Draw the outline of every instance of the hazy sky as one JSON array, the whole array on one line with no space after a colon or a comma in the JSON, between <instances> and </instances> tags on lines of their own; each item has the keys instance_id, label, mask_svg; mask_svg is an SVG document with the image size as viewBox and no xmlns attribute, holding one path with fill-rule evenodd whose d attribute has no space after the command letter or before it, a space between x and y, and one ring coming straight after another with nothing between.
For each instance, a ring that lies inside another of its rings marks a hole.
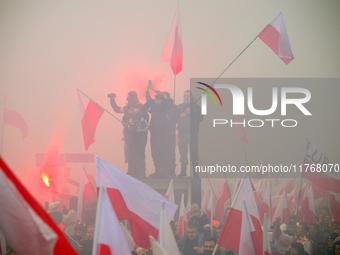
<instances>
[{"instance_id":1,"label":"hazy sky","mask_svg":"<svg viewBox=\"0 0 340 255\"><path fill-rule=\"evenodd\" d=\"M27 186L40 183L39 168L35 167L35 154L44 152L54 146L61 153L85 153L76 88L78 88L103 107L112 112L107 94L112 92L117 94L118 105L125 106L127 91L137 90L141 102L145 101L144 93L148 79L161 82L156 87L173 93L174 78L169 63L161 63L160 58L177 6L177 1L148 0L144 1L76 1L17 1L1 0L0 5L0 109L4 107L4 94L28 123L29 135L22 141L19 129L6 125L1 125L2 139L2 156ZM299 0L277 1L264 0L218 1L188 0L179 2L181 14L184 59L183 70L177 77L176 103L182 103L182 93L189 88L190 77L214 78L218 76L226 67L278 13L282 10L295 59L287 66L258 38L222 77L237 78L257 77L262 78L324 78L329 77L340 78L340 14L340 1ZM104 113L97 127L96 136L97 140L86 152L98 155L126 172L127 166L124 162L121 124L108 114ZM327 155L340 155L327 146L324 137L338 133L328 134L321 131L317 134L312 134L315 138L314 143ZM82 164L71 164L71 177L79 180ZM148 142L147 149L147 174L153 173L154 169ZM94 164L89 164L90 173L95 174ZM320 106L327 104L327 98L320 101ZM301 148L297 148L297 153L301 153ZM0 120L4 112L0 111ZM36 187L36 197L39 192Z\"/></svg>"}]
</instances>

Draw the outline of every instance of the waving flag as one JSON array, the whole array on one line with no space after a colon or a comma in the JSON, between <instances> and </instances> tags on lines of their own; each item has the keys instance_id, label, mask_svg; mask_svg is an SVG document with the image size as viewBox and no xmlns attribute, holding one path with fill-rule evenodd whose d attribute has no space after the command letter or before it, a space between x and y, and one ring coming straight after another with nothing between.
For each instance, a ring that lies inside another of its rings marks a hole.
<instances>
[{"instance_id":1,"label":"waving flag","mask_svg":"<svg viewBox=\"0 0 340 255\"><path fill-rule=\"evenodd\" d=\"M103 186L107 188L108 195L111 201L116 201L113 205L116 214L119 220L129 220L131 231L135 242L142 247L147 249L151 248L149 238L150 235L158 239L160 223L160 216L162 204L164 201L164 208L169 221L171 220L178 207L177 205L172 203L149 186L138 180L126 174L114 166L97 156L96 173L97 187Z\"/></svg>"},{"instance_id":2,"label":"waving flag","mask_svg":"<svg viewBox=\"0 0 340 255\"><path fill-rule=\"evenodd\" d=\"M40 205L28 192L0 157L0 216L0 228L5 237L7 242L13 247L17 254L44 254L48 255L53 254L77 254L73 249L60 229L49 216L45 210Z\"/></svg>"},{"instance_id":3,"label":"waving flag","mask_svg":"<svg viewBox=\"0 0 340 255\"><path fill-rule=\"evenodd\" d=\"M161 207L160 221L159 238L159 242L162 247L167 251L169 255L179 255L179 251L174 235L168 220L167 216L164 211L163 207Z\"/></svg>"},{"instance_id":4,"label":"waving flag","mask_svg":"<svg viewBox=\"0 0 340 255\"><path fill-rule=\"evenodd\" d=\"M284 189L284 191L280 196L280 198L277 206L273 215L272 220L274 220L278 217L280 217L282 223L288 224L290 219L289 217L290 215L289 208L289 204L288 204L286 191Z\"/></svg>"},{"instance_id":5,"label":"waving flag","mask_svg":"<svg viewBox=\"0 0 340 255\"><path fill-rule=\"evenodd\" d=\"M149 239L152 247L152 251L154 255L169 255L169 254L155 239L151 236L149 236Z\"/></svg>"},{"instance_id":6,"label":"waving flag","mask_svg":"<svg viewBox=\"0 0 340 255\"><path fill-rule=\"evenodd\" d=\"M206 215L210 222L211 236L213 236L213 227L214 211L214 197L212 189L210 192L210 196L208 205L207 209L207 213Z\"/></svg>"},{"instance_id":7,"label":"waving flag","mask_svg":"<svg viewBox=\"0 0 340 255\"><path fill-rule=\"evenodd\" d=\"M102 185L100 191L97 208L93 248L92 254L97 255L125 255L131 254L130 250L121 227L114 210L112 205L116 202L108 196L107 191Z\"/></svg>"},{"instance_id":8,"label":"waving flag","mask_svg":"<svg viewBox=\"0 0 340 255\"><path fill-rule=\"evenodd\" d=\"M9 125L14 126L20 129L22 135L22 139L24 139L28 134L28 128L26 123L22 116L16 111L10 102L6 98L5 103L3 119L4 123L8 124Z\"/></svg>"},{"instance_id":9,"label":"waving flag","mask_svg":"<svg viewBox=\"0 0 340 255\"><path fill-rule=\"evenodd\" d=\"M241 233L242 225L246 223L243 222L243 200L245 200L251 220L255 230L252 233L252 239L254 247L255 253L257 255L262 254L262 247L263 243L262 236L263 235L257 207L253 193L253 189L249 179L244 177L240 184L238 189L232 206L224 224L220 235L217 244L222 246L233 250L239 252L241 245Z\"/></svg>"},{"instance_id":10,"label":"waving flag","mask_svg":"<svg viewBox=\"0 0 340 255\"><path fill-rule=\"evenodd\" d=\"M166 197L170 202L175 203L174 195L173 180L173 178L170 183L167 191L165 195L165 199Z\"/></svg>"},{"instance_id":11,"label":"waving flag","mask_svg":"<svg viewBox=\"0 0 340 255\"><path fill-rule=\"evenodd\" d=\"M245 200L243 200L242 220L241 225L241 230L239 250L239 255L255 255L255 247L253 242L252 235L255 231L255 229L249 214L246 204Z\"/></svg>"},{"instance_id":12,"label":"waving flag","mask_svg":"<svg viewBox=\"0 0 340 255\"><path fill-rule=\"evenodd\" d=\"M286 65L290 63L294 58L291 48L285 24L283 17L282 12L280 12L260 33L258 37L274 51L282 60Z\"/></svg>"},{"instance_id":13,"label":"waving flag","mask_svg":"<svg viewBox=\"0 0 340 255\"><path fill-rule=\"evenodd\" d=\"M94 190L92 190L91 183L89 179L88 179L84 169L83 170L81 176L80 188L79 191L77 209L77 213L76 217L78 221L84 222L86 214L85 207L86 203L88 203L91 199L95 197ZM91 175L92 179L95 179L92 177Z\"/></svg>"},{"instance_id":14,"label":"waving flag","mask_svg":"<svg viewBox=\"0 0 340 255\"><path fill-rule=\"evenodd\" d=\"M260 219L263 219L265 213L267 214L270 219L270 210L269 210L271 207L271 199L270 188L270 184L268 181L266 189L263 195L262 206L261 204L260 215Z\"/></svg>"},{"instance_id":15,"label":"waving flag","mask_svg":"<svg viewBox=\"0 0 340 255\"><path fill-rule=\"evenodd\" d=\"M173 20L172 24L167 40L166 44L163 50L161 58L161 62L170 62L170 65L173 72L176 76L182 70L183 54L182 36L181 21L180 11L178 5L177 10L177 11Z\"/></svg>"},{"instance_id":16,"label":"waving flag","mask_svg":"<svg viewBox=\"0 0 340 255\"><path fill-rule=\"evenodd\" d=\"M188 197L186 207L185 209L187 222L188 223L191 217L191 204L189 196Z\"/></svg>"},{"instance_id":17,"label":"waving flag","mask_svg":"<svg viewBox=\"0 0 340 255\"><path fill-rule=\"evenodd\" d=\"M224 207L225 204L229 198L230 198L231 194L227 181L225 179L221 178L220 180L218 192L217 197L216 207L215 214L215 218L219 221L221 221L224 215L225 208Z\"/></svg>"},{"instance_id":18,"label":"waving flag","mask_svg":"<svg viewBox=\"0 0 340 255\"><path fill-rule=\"evenodd\" d=\"M95 133L98 122L104 111L104 109L89 98L79 90L77 90L80 110L81 116L81 121L82 125L84 142L85 146L85 150L87 151L89 147L95 140Z\"/></svg>"},{"instance_id":19,"label":"waving flag","mask_svg":"<svg viewBox=\"0 0 340 255\"><path fill-rule=\"evenodd\" d=\"M180 206L179 212L178 229L177 231L180 238L186 234L186 229L188 225L188 221L186 217L186 213L184 203L184 192L182 195Z\"/></svg>"},{"instance_id":20,"label":"waving flag","mask_svg":"<svg viewBox=\"0 0 340 255\"><path fill-rule=\"evenodd\" d=\"M332 191L336 193L340 193L340 174L336 169L336 165L330 163L329 159L322 154L310 141L307 141L306 149L306 153L304 159L303 172L303 176L311 182L323 189ZM321 171L316 168L319 166ZM326 168L327 166L327 171L324 171Z\"/></svg>"}]
</instances>

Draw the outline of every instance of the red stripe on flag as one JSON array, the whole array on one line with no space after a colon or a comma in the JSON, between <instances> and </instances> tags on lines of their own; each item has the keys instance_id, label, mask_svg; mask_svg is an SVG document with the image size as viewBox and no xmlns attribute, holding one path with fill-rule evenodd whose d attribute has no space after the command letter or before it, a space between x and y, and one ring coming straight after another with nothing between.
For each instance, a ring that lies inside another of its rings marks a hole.
<instances>
[{"instance_id":1,"label":"red stripe on flag","mask_svg":"<svg viewBox=\"0 0 340 255\"><path fill-rule=\"evenodd\" d=\"M102 255L111 255L111 250L109 246L105 244L100 243L97 247L98 247L99 253L97 254Z\"/></svg>"},{"instance_id":2,"label":"red stripe on flag","mask_svg":"<svg viewBox=\"0 0 340 255\"><path fill-rule=\"evenodd\" d=\"M266 44L278 55L278 49L280 33L270 24L268 24L260 33L258 36L262 41Z\"/></svg>"},{"instance_id":3,"label":"red stripe on flag","mask_svg":"<svg viewBox=\"0 0 340 255\"><path fill-rule=\"evenodd\" d=\"M85 146L85 148L87 151L89 147L95 140L94 136L95 134L96 128L99 120L104 111L102 107L101 107L91 100L90 100L87 106L86 110L82 119L83 134Z\"/></svg>"},{"instance_id":4,"label":"red stripe on flag","mask_svg":"<svg viewBox=\"0 0 340 255\"><path fill-rule=\"evenodd\" d=\"M149 249L151 248L150 240L149 239L149 235L152 235L157 241L158 237L158 233L159 233L158 229L153 226L143 219L136 214L129 210L122 195L119 190L112 188L107 188L107 193L109 197L118 219L121 220L129 220L132 235L136 244L137 244L144 248Z\"/></svg>"}]
</instances>

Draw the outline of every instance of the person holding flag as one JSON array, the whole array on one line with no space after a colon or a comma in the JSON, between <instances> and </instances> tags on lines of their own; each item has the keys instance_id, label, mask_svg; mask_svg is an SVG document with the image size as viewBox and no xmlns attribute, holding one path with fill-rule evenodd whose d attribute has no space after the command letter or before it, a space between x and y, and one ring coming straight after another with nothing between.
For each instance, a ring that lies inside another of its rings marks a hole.
<instances>
[{"instance_id":1,"label":"person holding flag","mask_svg":"<svg viewBox=\"0 0 340 255\"><path fill-rule=\"evenodd\" d=\"M143 108L143 105L139 102L136 91L130 91L127 96L127 102L126 106L122 107L118 106L115 100L116 96L114 93L108 94L112 108L117 113L125 113L122 120L124 128L123 134L126 147L125 154L126 160L128 164L128 174L133 177L140 178L145 177L146 168L145 167L145 149L147 141L147 135L149 119L149 115L147 113Z\"/></svg>"}]
</instances>

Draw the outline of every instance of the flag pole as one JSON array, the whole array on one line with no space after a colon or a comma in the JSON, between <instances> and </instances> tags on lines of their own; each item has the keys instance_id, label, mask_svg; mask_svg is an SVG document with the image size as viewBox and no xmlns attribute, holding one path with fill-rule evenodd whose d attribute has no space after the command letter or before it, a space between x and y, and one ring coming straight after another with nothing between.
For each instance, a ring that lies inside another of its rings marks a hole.
<instances>
[{"instance_id":1,"label":"flag pole","mask_svg":"<svg viewBox=\"0 0 340 255\"><path fill-rule=\"evenodd\" d=\"M84 93L79 89L76 89L82 93L91 100L99 106L105 111L108 113L117 120L123 124L124 123L115 116L107 110L93 100Z\"/></svg>"},{"instance_id":2,"label":"flag pole","mask_svg":"<svg viewBox=\"0 0 340 255\"><path fill-rule=\"evenodd\" d=\"M220 75L216 78L212 84L210 84L213 88L215 83L222 75L223 75L236 60L244 53L247 49L258 37L257 35L241 52L230 64L226 67ZM197 102L200 98L200 97L195 101Z\"/></svg>"},{"instance_id":3,"label":"flag pole","mask_svg":"<svg viewBox=\"0 0 340 255\"><path fill-rule=\"evenodd\" d=\"M98 235L101 234L97 232L99 232L99 225L98 223L100 215L102 209L101 208L103 193L106 192L104 186L100 186L99 196L97 204L98 205L100 206L97 206L96 215L95 224L95 228L93 244L94 244L92 250L92 254L96 254L97 250L97 244L96 246L98 239Z\"/></svg>"},{"instance_id":4,"label":"flag pole","mask_svg":"<svg viewBox=\"0 0 340 255\"><path fill-rule=\"evenodd\" d=\"M96 196L96 194L93 186L89 178L86 170L84 166L83 165L83 169L90 184L92 190L95 196Z\"/></svg>"}]
</instances>

